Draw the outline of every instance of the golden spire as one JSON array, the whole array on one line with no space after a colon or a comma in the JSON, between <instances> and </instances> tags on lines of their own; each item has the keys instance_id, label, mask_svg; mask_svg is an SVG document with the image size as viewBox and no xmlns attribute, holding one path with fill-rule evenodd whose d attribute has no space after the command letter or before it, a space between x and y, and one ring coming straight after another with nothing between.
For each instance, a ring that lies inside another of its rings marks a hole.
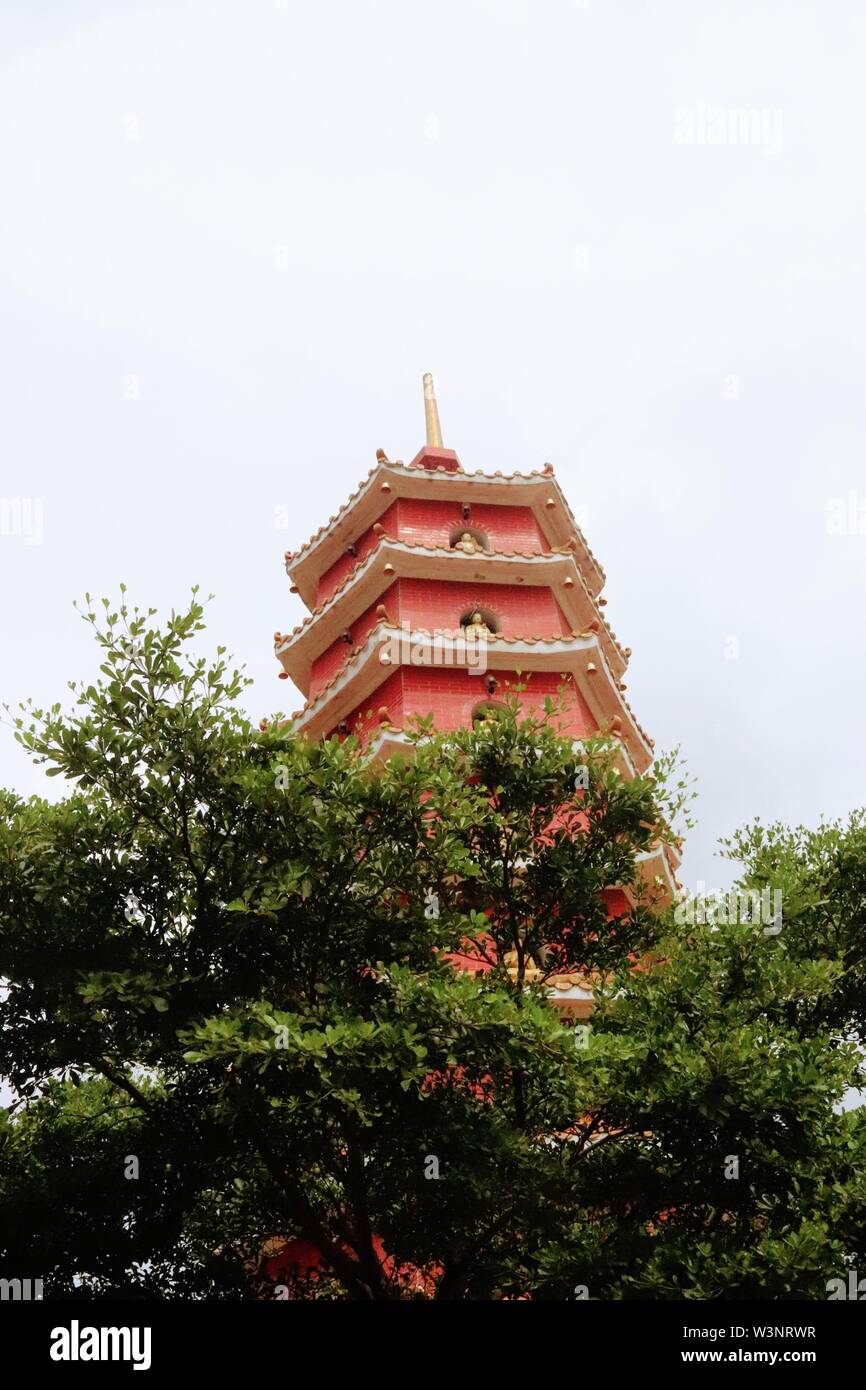
<instances>
[{"instance_id":1,"label":"golden spire","mask_svg":"<svg viewBox=\"0 0 866 1390\"><path fill-rule=\"evenodd\" d=\"M433 377L429 372L423 375L423 385L425 405L426 437L426 442L429 447L442 448L443 446L437 403L433 383Z\"/></svg>"}]
</instances>

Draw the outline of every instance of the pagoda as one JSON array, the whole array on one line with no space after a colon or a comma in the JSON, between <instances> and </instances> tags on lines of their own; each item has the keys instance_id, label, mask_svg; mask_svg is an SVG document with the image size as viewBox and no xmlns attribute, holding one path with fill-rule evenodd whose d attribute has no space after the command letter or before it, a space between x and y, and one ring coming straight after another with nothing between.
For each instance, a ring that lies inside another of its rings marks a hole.
<instances>
[{"instance_id":1,"label":"pagoda","mask_svg":"<svg viewBox=\"0 0 866 1390\"><path fill-rule=\"evenodd\" d=\"M642 729L625 698L625 674L631 650L621 646L603 614L605 573L585 540L549 464L527 473L467 471L454 451L444 447L431 375L423 377L427 440L408 466L377 451L375 466L343 507L297 552L284 555L287 573L310 613L291 634L274 634L281 678L292 678L306 699L293 718L295 731L313 738L357 736L372 757L383 759L413 749L406 731L416 717L430 717L439 732L465 727L490 714L505 699L516 699L526 713L567 691L559 729L577 742L599 732L613 741L619 774L630 779L652 764L652 741ZM661 844L639 858L640 877L664 899L676 896L675 859L670 848ZM567 1013L586 1017L592 996L588 984L570 976L552 982L551 999ZM613 886L607 897L612 917L624 909L630 891Z\"/></svg>"}]
</instances>

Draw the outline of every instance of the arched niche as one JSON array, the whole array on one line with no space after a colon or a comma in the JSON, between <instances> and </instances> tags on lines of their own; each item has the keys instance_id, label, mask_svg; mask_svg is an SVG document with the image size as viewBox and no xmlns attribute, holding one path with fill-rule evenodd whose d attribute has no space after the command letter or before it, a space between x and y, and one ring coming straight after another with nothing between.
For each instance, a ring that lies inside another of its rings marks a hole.
<instances>
[{"instance_id":1,"label":"arched niche","mask_svg":"<svg viewBox=\"0 0 866 1390\"><path fill-rule=\"evenodd\" d=\"M494 722L508 713L508 707L504 702L493 699L485 699L473 708L471 717L473 726Z\"/></svg>"},{"instance_id":2,"label":"arched niche","mask_svg":"<svg viewBox=\"0 0 866 1390\"><path fill-rule=\"evenodd\" d=\"M474 527L465 524L461 524L453 529L449 536L449 545L451 549L456 550L460 553L475 554L489 551L489 541L485 533ZM474 546L470 546L470 542L475 542Z\"/></svg>"},{"instance_id":3,"label":"arched niche","mask_svg":"<svg viewBox=\"0 0 866 1390\"><path fill-rule=\"evenodd\" d=\"M465 629L475 621L475 614L480 615L481 622L486 625L492 635L501 632L501 624L497 615L489 608L481 604L473 604L462 613L459 620L460 627Z\"/></svg>"}]
</instances>

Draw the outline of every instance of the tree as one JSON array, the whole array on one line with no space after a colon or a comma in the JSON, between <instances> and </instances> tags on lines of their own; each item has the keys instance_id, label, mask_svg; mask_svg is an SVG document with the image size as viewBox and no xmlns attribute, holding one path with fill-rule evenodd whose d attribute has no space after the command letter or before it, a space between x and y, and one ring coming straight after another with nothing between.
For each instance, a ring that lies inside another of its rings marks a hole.
<instances>
[{"instance_id":1,"label":"tree","mask_svg":"<svg viewBox=\"0 0 866 1390\"><path fill-rule=\"evenodd\" d=\"M836 1006L846 965L823 944L817 955L741 924L714 930L680 926L640 891L634 857L672 829L688 790L661 766L653 778L622 779L604 737L577 748L559 732L557 704L524 721L513 710L446 738L421 724L413 758L372 765L355 739L308 744L278 717L256 730L239 710L245 682L219 648L213 662L191 654L204 620L200 602L158 626L122 598L116 612L86 610L102 651L101 680L75 691L77 705L18 716L18 737L31 754L74 785L58 804L4 794L0 844L0 976L10 983L0 1007L0 1068L19 1096L0 1126L0 1258L5 1273L44 1278L47 1294L244 1297L292 1293L363 1300L408 1297L589 1297L816 1296L862 1245L862 1123L834 1107L858 1064ZM585 1050L546 1001L544 979L566 967L594 972L600 1001ZM624 884L634 905L609 922L604 889ZM311 1250L315 1265L277 1252Z\"/></svg>"}]
</instances>

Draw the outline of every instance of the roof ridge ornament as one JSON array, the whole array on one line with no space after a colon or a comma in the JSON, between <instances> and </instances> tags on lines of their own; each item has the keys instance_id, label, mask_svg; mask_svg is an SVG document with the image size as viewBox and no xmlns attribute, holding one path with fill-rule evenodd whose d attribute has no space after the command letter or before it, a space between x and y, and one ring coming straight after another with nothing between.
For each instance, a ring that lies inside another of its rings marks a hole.
<instances>
[{"instance_id":1,"label":"roof ridge ornament","mask_svg":"<svg viewBox=\"0 0 866 1390\"><path fill-rule=\"evenodd\" d=\"M437 403L432 374L426 372L423 377L423 387L425 407L426 441L428 446L436 448L444 448L443 443Z\"/></svg>"},{"instance_id":2,"label":"roof ridge ornament","mask_svg":"<svg viewBox=\"0 0 866 1390\"><path fill-rule=\"evenodd\" d=\"M426 441L409 466L413 468L422 468L432 472L441 471L447 473L463 472L457 453L443 446L441 428L432 373L425 373L422 377L425 411Z\"/></svg>"}]
</instances>

